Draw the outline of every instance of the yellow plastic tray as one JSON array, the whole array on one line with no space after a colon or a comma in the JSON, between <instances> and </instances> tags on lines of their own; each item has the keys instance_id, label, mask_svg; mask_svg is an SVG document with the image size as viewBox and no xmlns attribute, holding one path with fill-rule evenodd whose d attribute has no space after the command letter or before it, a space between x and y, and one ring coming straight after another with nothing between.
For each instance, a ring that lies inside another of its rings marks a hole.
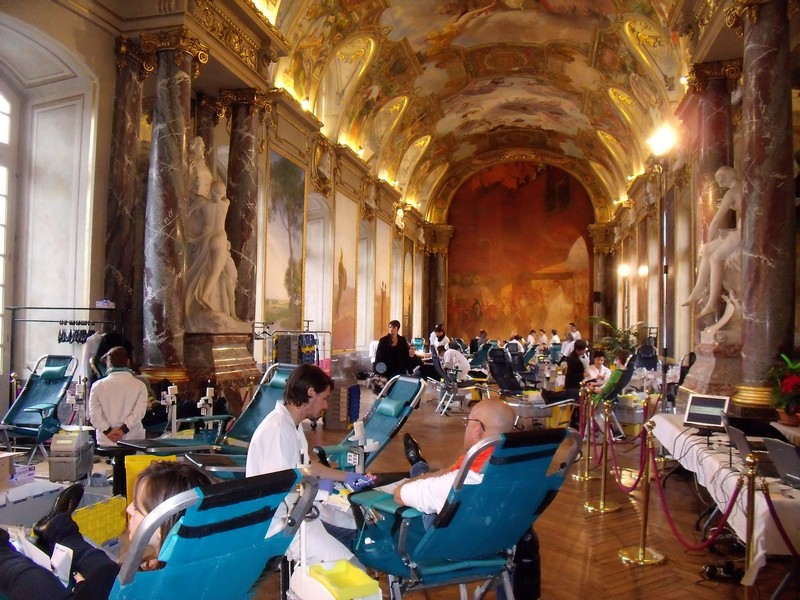
<instances>
[{"instance_id":1,"label":"yellow plastic tray","mask_svg":"<svg viewBox=\"0 0 800 600\"><path fill-rule=\"evenodd\" d=\"M98 544L103 544L119 536L125 529L127 524L126 517L126 500L124 496L118 495L92 505L77 509L72 516L79 528L81 534Z\"/></svg>"},{"instance_id":2,"label":"yellow plastic tray","mask_svg":"<svg viewBox=\"0 0 800 600\"><path fill-rule=\"evenodd\" d=\"M380 591L378 582L346 560L340 560L329 568L322 564L317 564L309 566L309 575L321 583L331 594L335 600L349 600L355 598L370 596Z\"/></svg>"}]
</instances>

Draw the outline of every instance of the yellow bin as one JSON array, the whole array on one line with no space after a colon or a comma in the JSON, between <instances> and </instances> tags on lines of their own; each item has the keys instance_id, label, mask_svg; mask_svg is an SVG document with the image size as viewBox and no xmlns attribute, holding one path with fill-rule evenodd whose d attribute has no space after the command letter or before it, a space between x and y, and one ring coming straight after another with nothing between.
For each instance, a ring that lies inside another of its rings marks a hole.
<instances>
[{"instance_id":1,"label":"yellow bin","mask_svg":"<svg viewBox=\"0 0 800 600\"><path fill-rule=\"evenodd\" d=\"M177 455L167 455L163 456L155 455L127 455L125 459L127 499L128 503L132 502L134 490L134 484L140 472L148 466L154 461L158 460L167 461L177 461Z\"/></svg>"},{"instance_id":2,"label":"yellow bin","mask_svg":"<svg viewBox=\"0 0 800 600\"><path fill-rule=\"evenodd\" d=\"M347 561L341 560L332 565L315 564L309 567L309 575L324 586L334 600L350 600L356 598L370 597L380 592L379 584L366 573Z\"/></svg>"}]
</instances>

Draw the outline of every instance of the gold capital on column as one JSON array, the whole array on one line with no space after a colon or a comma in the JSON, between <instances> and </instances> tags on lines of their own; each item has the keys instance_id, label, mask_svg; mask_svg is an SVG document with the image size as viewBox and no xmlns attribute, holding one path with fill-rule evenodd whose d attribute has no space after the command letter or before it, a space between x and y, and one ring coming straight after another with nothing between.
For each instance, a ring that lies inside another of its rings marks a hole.
<instances>
[{"instance_id":1,"label":"gold capital on column","mask_svg":"<svg viewBox=\"0 0 800 600\"><path fill-rule=\"evenodd\" d=\"M176 64L180 65L180 59L177 53L184 53L193 56L193 78L199 74L199 64L207 64L209 47L190 35L190 31L185 26L180 28L152 33L140 33L142 52L146 55L153 56L160 52L170 50L176 51Z\"/></svg>"},{"instance_id":2,"label":"gold capital on column","mask_svg":"<svg viewBox=\"0 0 800 600\"><path fill-rule=\"evenodd\" d=\"M115 48L117 55L117 70L121 71L127 68L132 64L139 67L140 71L140 76L143 78L155 69L156 64L154 55L144 54L140 45L126 36L122 35L116 38L115 43Z\"/></svg>"},{"instance_id":3,"label":"gold capital on column","mask_svg":"<svg viewBox=\"0 0 800 600\"><path fill-rule=\"evenodd\" d=\"M728 80L729 85L738 81L742 74L742 61L738 59L736 60L722 61L703 63L696 63L690 66L688 81L688 88L690 93L697 95L702 95L706 90L709 80L716 79L724 79Z\"/></svg>"},{"instance_id":4,"label":"gold capital on column","mask_svg":"<svg viewBox=\"0 0 800 600\"><path fill-rule=\"evenodd\" d=\"M427 254L442 255L447 255L450 240L453 234L453 226L444 224L425 224L423 231L425 246L425 250Z\"/></svg>"},{"instance_id":5,"label":"gold capital on column","mask_svg":"<svg viewBox=\"0 0 800 600\"><path fill-rule=\"evenodd\" d=\"M615 228L615 224L611 220L603 223L591 224L588 227L590 236L592 239L595 254L614 254Z\"/></svg>"},{"instance_id":6,"label":"gold capital on column","mask_svg":"<svg viewBox=\"0 0 800 600\"><path fill-rule=\"evenodd\" d=\"M197 94L198 104L198 108L213 114L215 126L219 121L219 119L225 116L225 107L221 101L201 92Z\"/></svg>"},{"instance_id":7,"label":"gold capital on column","mask_svg":"<svg viewBox=\"0 0 800 600\"><path fill-rule=\"evenodd\" d=\"M725 9L726 21L726 25L730 28L734 30L739 37L743 37L744 31L744 24L743 17L746 17L750 22L754 24L758 22L760 6L767 4L773 0L734 0L733 4L729 7ZM788 20L798 13L798 4L797 0L790 0L788 4L787 15Z\"/></svg>"}]
</instances>

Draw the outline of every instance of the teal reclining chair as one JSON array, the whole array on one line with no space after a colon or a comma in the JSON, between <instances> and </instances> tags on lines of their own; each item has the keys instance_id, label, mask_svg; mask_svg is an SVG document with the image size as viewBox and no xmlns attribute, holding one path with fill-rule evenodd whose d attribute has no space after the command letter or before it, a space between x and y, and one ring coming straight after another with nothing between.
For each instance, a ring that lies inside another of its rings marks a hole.
<instances>
[{"instance_id":1,"label":"teal reclining chair","mask_svg":"<svg viewBox=\"0 0 800 600\"><path fill-rule=\"evenodd\" d=\"M572 429L546 429L511 433L484 439L468 451L443 508L427 529L421 512L395 504L392 495L376 490L351 494L349 498L356 510L359 533L353 552L366 567L388 574L391 600L400 600L405 592L456 584L462 585L462 597L466 597L465 583L485 580L481 594L493 584L503 584L509 600L514 598L509 576L513 563L513 547L555 497L578 455L581 437ZM472 463L487 447L493 450L481 469L482 483L464 484L465 479ZM558 469L548 474L549 467L562 443L568 446L564 461Z\"/></svg>"},{"instance_id":2,"label":"teal reclining chair","mask_svg":"<svg viewBox=\"0 0 800 600\"><path fill-rule=\"evenodd\" d=\"M7 449L11 451L11 438L30 438L32 446L27 458L28 465L39 449L47 459L47 452L44 443L49 440L60 430L61 426L58 416L58 407L65 398L79 362L73 356L61 355L45 355L38 359L32 372L22 390L12 404L0 423L5 439Z\"/></svg>"},{"instance_id":3,"label":"teal reclining chair","mask_svg":"<svg viewBox=\"0 0 800 600\"><path fill-rule=\"evenodd\" d=\"M350 428L340 444L314 447L314 451L322 462L335 461L340 470L354 471L358 462L359 467L367 468L400 430L419 403L424 387L424 380L414 377L398 375L392 378L384 387L376 399L370 411L363 419L365 442L373 441L371 446L363 447L354 438L354 426Z\"/></svg>"},{"instance_id":4,"label":"teal reclining chair","mask_svg":"<svg viewBox=\"0 0 800 600\"><path fill-rule=\"evenodd\" d=\"M297 470L286 470L246 479L198 487L169 498L147 515L136 532L110 595L110 600L140 600L144 598L210 600L239 600L251 596L263 573L268 574L278 566L302 521L311 508L318 486L317 478L303 477ZM166 564L162 569L139 571L143 555L153 534L166 519L182 510L186 511L170 531L161 548L159 559ZM267 537L273 514L300 485L301 492L289 514L286 527L274 535Z\"/></svg>"},{"instance_id":5,"label":"teal reclining chair","mask_svg":"<svg viewBox=\"0 0 800 600\"><path fill-rule=\"evenodd\" d=\"M253 434L258 426L283 398L288 379L296 365L276 364L267 370L251 400L229 431L223 434L215 444L208 444L203 439L165 437L141 440L123 440L117 445L149 454L187 454L190 461L210 471L217 471L218 476L243 476L247 450ZM227 467L223 469L216 469L211 463L219 454L232 456L231 460L226 461Z\"/></svg>"}]
</instances>

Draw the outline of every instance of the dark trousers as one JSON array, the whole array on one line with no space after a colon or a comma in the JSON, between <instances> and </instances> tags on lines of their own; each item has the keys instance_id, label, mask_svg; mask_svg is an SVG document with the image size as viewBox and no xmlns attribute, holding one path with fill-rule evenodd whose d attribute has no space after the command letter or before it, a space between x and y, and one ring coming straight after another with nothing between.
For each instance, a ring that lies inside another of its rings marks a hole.
<instances>
[{"instance_id":1,"label":"dark trousers","mask_svg":"<svg viewBox=\"0 0 800 600\"><path fill-rule=\"evenodd\" d=\"M47 528L47 542L48 550L51 554L56 542L73 550L72 570L80 573L85 580L75 585L72 591L65 588L53 573L37 565L27 557L21 554L10 544L7 530L0 529L0 593L6 594L10 600L107 600L120 567L102 551L90 545L80 534L77 526L68 514L55 514Z\"/></svg>"}]
</instances>

